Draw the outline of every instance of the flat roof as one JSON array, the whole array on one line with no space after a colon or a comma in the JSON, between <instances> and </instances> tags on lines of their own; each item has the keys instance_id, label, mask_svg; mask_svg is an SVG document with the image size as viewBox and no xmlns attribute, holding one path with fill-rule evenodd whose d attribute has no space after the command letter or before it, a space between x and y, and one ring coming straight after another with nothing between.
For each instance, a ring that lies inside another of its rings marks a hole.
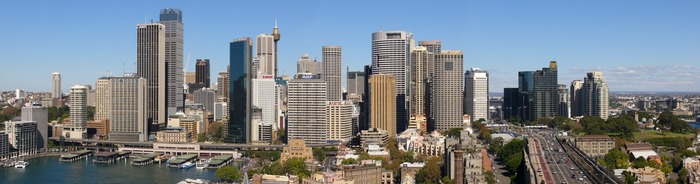
<instances>
[{"instance_id":1,"label":"flat roof","mask_svg":"<svg viewBox=\"0 0 700 184\"><path fill-rule=\"evenodd\" d=\"M137 158L132 160L132 162L142 162L147 161L152 159L152 156L151 158L145 157L140 157L142 158Z\"/></svg>"},{"instance_id":2,"label":"flat roof","mask_svg":"<svg viewBox=\"0 0 700 184\"><path fill-rule=\"evenodd\" d=\"M114 156L119 154L116 152L97 152L99 153L95 153L94 156Z\"/></svg>"},{"instance_id":3,"label":"flat roof","mask_svg":"<svg viewBox=\"0 0 700 184\"><path fill-rule=\"evenodd\" d=\"M220 156L216 156L210 159L214 160L227 160L232 158L234 156L230 155L218 155Z\"/></svg>"},{"instance_id":4,"label":"flat roof","mask_svg":"<svg viewBox=\"0 0 700 184\"><path fill-rule=\"evenodd\" d=\"M79 156L80 155L74 154L67 154L65 155L61 155L61 158L71 158Z\"/></svg>"},{"instance_id":5,"label":"flat roof","mask_svg":"<svg viewBox=\"0 0 700 184\"><path fill-rule=\"evenodd\" d=\"M93 152L92 150L82 150L78 151L70 152L73 154L85 154Z\"/></svg>"},{"instance_id":6,"label":"flat roof","mask_svg":"<svg viewBox=\"0 0 700 184\"><path fill-rule=\"evenodd\" d=\"M189 160L190 159L195 158L199 155L195 154L184 154L186 155L181 155L176 157L176 160L181 159Z\"/></svg>"}]
</instances>

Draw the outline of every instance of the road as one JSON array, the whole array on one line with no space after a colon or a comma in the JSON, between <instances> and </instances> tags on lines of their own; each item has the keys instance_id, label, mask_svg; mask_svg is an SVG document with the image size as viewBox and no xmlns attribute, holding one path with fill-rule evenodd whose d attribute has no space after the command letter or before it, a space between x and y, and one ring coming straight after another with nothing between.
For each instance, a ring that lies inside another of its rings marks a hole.
<instances>
[{"instance_id":1,"label":"road","mask_svg":"<svg viewBox=\"0 0 700 184\"><path fill-rule=\"evenodd\" d=\"M495 159L497 157L491 154L488 154L488 156L492 164L494 175L497 181L497 183L510 183L510 177L505 175L509 172L505 169L505 166L499 162L496 162Z\"/></svg>"},{"instance_id":2,"label":"road","mask_svg":"<svg viewBox=\"0 0 700 184\"><path fill-rule=\"evenodd\" d=\"M541 150L540 157L547 161L542 163L543 172L549 173L553 180L551 182L547 180L547 183L567 183L571 184L576 183L592 183L588 177L582 172L582 170L571 161L568 154L576 154L574 153L567 153L560 144L556 140L556 131L550 130L542 130L538 131L530 131L529 135L535 140L534 142L539 150ZM545 175L545 179L547 179L547 175Z\"/></svg>"}]
</instances>

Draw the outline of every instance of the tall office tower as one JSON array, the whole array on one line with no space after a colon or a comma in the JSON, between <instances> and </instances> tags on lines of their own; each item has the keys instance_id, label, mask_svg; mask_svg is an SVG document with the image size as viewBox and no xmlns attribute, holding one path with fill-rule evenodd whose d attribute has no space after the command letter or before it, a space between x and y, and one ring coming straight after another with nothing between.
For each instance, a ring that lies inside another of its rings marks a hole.
<instances>
[{"instance_id":1,"label":"tall office tower","mask_svg":"<svg viewBox=\"0 0 700 184\"><path fill-rule=\"evenodd\" d=\"M277 64L278 58L278 49L277 51L278 46L278 42L281 38L281 33L280 35L279 29L277 25L277 21L275 19L275 25L273 28L273 34L272 34L274 37L274 76L276 77L278 76L277 71L278 73L278 62Z\"/></svg>"},{"instance_id":2,"label":"tall office tower","mask_svg":"<svg viewBox=\"0 0 700 184\"><path fill-rule=\"evenodd\" d=\"M275 90L276 82L272 75L265 75L255 79L252 79L252 105L256 106L262 110L262 116L261 121L266 124L271 124L275 125L273 129L276 130L277 128L277 118L276 97Z\"/></svg>"},{"instance_id":3,"label":"tall office tower","mask_svg":"<svg viewBox=\"0 0 700 184\"><path fill-rule=\"evenodd\" d=\"M160 10L160 23L165 25L165 47L163 47L165 52L165 58L166 71L165 75L166 91L165 95L166 99L167 108L166 112L168 116L174 114L179 110L183 110L184 102L184 84L183 57L184 35L184 31L182 17L182 11L178 9L168 8Z\"/></svg>"},{"instance_id":4,"label":"tall office tower","mask_svg":"<svg viewBox=\"0 0 700 184\"><path fill-rule=\"evenodd\" d=\"M426 116L426 105L428 109L430 106L426 102L426 98L428 98L426 87L429 79L429 71L428 62L432 60L433 54L427 51L426 47L418 46L411 51L410 66L411 75L410 76L410 84L409 88L410 92L410 116L416 116L420 115L424 117Z\"/></svg>"},{"instance_id":5,"label":"tall office tower","mask_svg":"<svg viewBox=\"0 0 700 184\"><path fill-rule=\"evenodd\" d=\"M196 78L195 82L202 85L202 87L206 88L210 88L210 82L211 84L210 77L210 63L209 59L197 59L196 62Z\"/></svg>"},{"instance_id":6,"label":"tall office tower","mask_svg":"<svg viewBox=\"0 0 700 184\"><path fill-rule=\"evenodd\" d=\"M274 77L276 76L275 71L276 66L275 57L276 53L274 36L269 34L261 34L256 37L256 56L260 59L259 64L260 62L259 68L260 70L258 71L260 75L269 75Z\"/></svg>"},{"instance_id":7,"label":"tall office tower","mask_svg":"<svg viewBox=\"0 0 700 184\"><path fill-rule=\"evenodd\" d=\"M214 107L216 99L216 94L214 89L208 88L202 88L194 92L194 103L198 103L202 104L202 105L206 111L214 113Z\"/></svg>"},{"instance_id":8,"label":"tall office tower","mask_svg":"<svg viewBox=\"0 0 700 184\"><path fill-rule=\"evenodd\" d=\"M517 102L518 106L516 110L516 114L517 114L516 118L523 121L528 120L533 120L533 109L534 104L533 100L534 90L534 71L520 71L518 74L518 95Z\"/></svg>"},{"instance_id":9,"label":"tall office tower","mask_svg":"<svg viewBox=\"0 0 700 184\"><path fill-rule=\"evenodd\" d=\"M229 94L229 79L230 77L228 72L219 72L217 82L217 89L216 94L217 92L217 98L222 100L218 100L221 102L226 102L228 98Z\"/></svg>"},{"instance_id":10,"label":"tall office tower","mask_svg":"<svg viewBox=\"0 0 700 184\"><path fill-rule=\"evenodd\" d=\"M96 82L95 99L96 97L95 109L94 120L98 121L103 120L108 120L109 118L110 111L109 110L111 106L110 107L109 84L108 86L110 77L100 77Z\"/></svg>"},{"instance_id":11,"label":"tall office tower","mask_svg":"<svg viewBox=\"0 0 700 184\"><path fill-rule=\"evenodd\" d=\"M258 78L258 75L260 75L260 69L261 61L260 57L256 56L253 59L251 72L251 78L253 79Z\"/></svg>"},{"instance_id":12,"label":"tall office tower","mask_svg":"<svg viewBox=\"0 0 700 184\"><path fill-rule=\"evenodd\" d=\"M370 115L371 111L370 92L369 80L371 76L372 72L372 66L370 65L365 65L364 68L364 83L363 81L364 94L362 97L362 102L360 102L360 119L358 124L360 131L363 130L367 130L369 129L371 124Z\"/></svg>"},{"instance_id":13,"label":"tall office tower","mask_svg":"<svg viewBox=\"0 0 700 184\"><path fill-rule=\"evenodd\" d=\"M342 100L342 47L338 46L323 46L322 49L323 79L326 81L327 93L327 101L338 101Z\"/></svg>"},{"instance_id":14,"label":"tall office tower","mask_svg":"<svg viewBox=\"0 0 700 184\"><path fill-rule=\"evenodd\" d=\"M230 109L228 118L229 121L226 128L228 133L225 138L224 142L235 143L249 143L252 141L251 136L251 79L251 68L250 64L252 63L252 39L248 37L236 39L230 43L229 95L228 104Z\"/></svg>"},{"instance_id":15,"label":"tall office tower","mask_svg":"<svg viewBox=\"0 0 700 184\"><path fill-rule=\"evenodd\" d=\"M437 56L433 89L433 99L435 104L434 121L435 128L441 130L446 130L452 128L458 128L463 126L463 94L464 86L462 70L463 72L463 51L454 51L442 51Z\"/></svg>"},{"instance_id":16,"label":"tall office tower","mask_svg":"<svg viewBox=\"0 0 700 184\"><path fill-rule=\"evenodd\" d=\"M109 103L110 107L109 118L109 140L116 141L136 141L141 142L148 141L148 117L147 113L149 96L148 93L149 82L144 78L136 77L112 77L108 79ZM149 133L155 134L154 131Z\"/></svg>"},{"instance_id":17,"label":"tall office tower","mask_svg":"<svg viewBox=\"0 0 700 184\"><path fill-rule=\"evenodd\" d=\"M327 130L327 139L329 140L346 142L350 140L353 134L352 119L354 104L350 101L327 101L326 104Z\"/></svg>"},{"instance_id":18,"label":"tall office tower","mask_svg":"<svg viewBox=\"0 0 700 184\"><path fill-rule=\"evenodd\" d=\"M307 143L316 144L326 143L327 133L326 104L326 83L319 75L303 74L297 74L294 78L288 82L288 121L287 123L288 139L304 139Z\"/></svg>"},{"instance_id":19,"label":"tall office tower","mask_svg":"<svg viewBox=\"0 0 700 184\"><path fill-rule=\"evenodd\" d=\"M464 85L464 108L465 114L468 114L471 118L472 122L482 119L489 120L489 76L487 71L484 71L478 68L471 68L465 72Z\"/></svg>"},{"instance_id":20,"label":"tall office tower","mask_svg":"<svg viewBox=\"0 0 700 184\"><path fill-rule=\"evenodd\" d=\"M583 116L582 105L583 100L582 91L583 85L584 85L582 80L575 80L571 82L570 91L571 95L570 96L571 106L572 112L571 116L574 117Z\"/></svg>"},{"instance_id":21,"label":"tall office tower","mask_svg":"<svg viewBox=\"0 0 700 184\"><path fill-rule=\"evenodd\" d=\"M185 72L185 83L188 84L196 84L196 72Z\"/></svg>"},{"instance_id":22,"label":"tall office tower","mask_svg":"<svg viewBox=\"0 0 700 184\"><path fill-rule=\"evenodd\" d=\"M310 57L307 53L304 53L301 57L297 62L297 73L301 73L320 74L321 72L321 62L318 62Z\"/></svg>"},{"instance_id":23,"label":"tall office tower","mask_svg":"<svg viewBox=\"0 0 700 184\"><path fill-rule=\"evenodd\" d=\"M442 51L442 44L440 40L428 40L424 41L419 41L419 46L425 47L428 52L433 54L433 60L429 60L427 64L429 75L428 73L428 78L432 79L434 78L434 74L435 66L434 66L437 55L439 53Z\"/></svg>"},{"instance_id":24,"label":"tall office tower","mask_svg":"<svg viewBox=\"0 0 700 184\"><path fill-rule=\"evenodd\" d=\"M518 88L504 88L503 101L502 109L503 113L503 119L509 121L520 118L518 116L519 109L521 106L519 102L520 102L521 93L520 93Z\"/></svg>"},{"instance_id":25,"label":"tall office tower","mask_svg":"<svg viewBox=\"0 0 700 184\"><path fill-rule=\"evenodd\" d=\"M39 133L37 130L37 123L32 121L8 121L4 122L5 126L4 128L6 135L7 133L9 143L22 154L34 152L39 145L38 142Z\"/></svg>"},{"instance_id":26,"label":"tall office tower","mask_svg":"<svg viewBox=\"0 0 700 184\"><path fill-rule=\"evenodd\" d=\"M560 108L559 116L562 116L571 118L570 100L569 95L568 89L566 85L561 84L558 86L559 102L559 110Z\"/></svg>"},{"instance_id":27,"label":"tall office tower","mask_svg":"<svg viewBox=\"0 0 700 184\"><path fill-rule=\"evenodd\" d=\"M402 31L388 31L386 32L376 32L372 34L372 74L385 74L394 75L396 79L396 132L402 132L406 129L408 120L406 100L408 100L406 96L408 92L406 88L407 75L410 71L407 70L406 65L410 63L410 50L413 46L413 34Z\"/></svg>"},{"instance_id":28,"label":"tall office tower","mask_svg":"<svg viewBox=\"0 0 700 184\"><path fill-rule=\"evenodd\" d=\"M70 138L79 138L76 136L80 135L80 139L87 139L87 130L86 126L87 122L87 95L88 89L84 86L77 85L70 88L70 119L71 123Z\"/></svg>"},{"instance_id":29,"label":"tall office tower","mask_svg":"<svg viewBox=\"0 0 700 184\"><path fill-rule=\"evenodd\" d=\"M533 105L533 114L534 116L530 119L533 121L540 118L545 117L553 117L559 115L559 106L558 83L558 78L557 65L556 61L551 61L549 67L550 68L542 68L542 70L538 70L533 73L533 91L534 93L532 97Z\"/></svg>"},{"instance_id":30,"label":"tall office tower","mask_svg":"<svg viewBox=\"0 0 700 184\"><path fill-rule=\"evenodd\" d=\"M390 137L395 137L397 133L396 115L397 111L397 102L395 97L397 92L396 85L396 78L394 75L384 74L374 74L369 77L370 93L369 92L371 108L369 116L371 128L385 129Z\"/></svg>"},{"instance_id":31,"label":"tall office tower","mask_svg":"<svg viewBox=\"0 0 700 184\"><path fill-rule=\"evenodd\" d=\"M581 91L582 97L582 110L584 116L597 116L603 119L608 119L609 113L608 92L608 86L606 82L602 72L589 72L584 80L583 86Z\"/></svg>"},{"instance_id":32,"label":"tall office tower","mask_svg":"<svg viewBox=\"0 0 700 184\"><path fill-rule=\"evenodd\" d=\"M54 98L61 98L61 77L60 73L56 72L55 72L53 73L52 74L52 90L51 97Z\"/></svg>"},{"instance_id":33,"label":"tall office tower","mask_svg":"<svg viewBox=\"0 0 700 184\"><path fill-rule=\"evenodd\" d=\"M347 91L348 95L353 94L354 94L358 95L361 99L364 95L365 78L365 73L362 71L348 71L347 74Z\"/></svg>"},{"instance_id":34,"label":"tall office tower","mask_svg":"<svg viewBox=\"0 0 700 184\"><path fill-rule=\"evenodd\" d=\"M36 122L38 134L37 143L38 148L46 148L48 141L48 108L43 107L39 104L33 104L32 106L26 107L22 107L21 112L21 121L31 121Z\"/></svg>"},{"instance_id":35,"label":"tall office tower","mask_svg":"<svg viewBox=\"0 0 700 184\"><path fill-rule=\"evenodd\" d=\"M148 85L148 104L149 132L156 132L161 127L166 127L166 73L165 50L165 25L156 23L154 24L143 24L137 25L137 76L147 79Z\"/></svg>"}]
</instances>

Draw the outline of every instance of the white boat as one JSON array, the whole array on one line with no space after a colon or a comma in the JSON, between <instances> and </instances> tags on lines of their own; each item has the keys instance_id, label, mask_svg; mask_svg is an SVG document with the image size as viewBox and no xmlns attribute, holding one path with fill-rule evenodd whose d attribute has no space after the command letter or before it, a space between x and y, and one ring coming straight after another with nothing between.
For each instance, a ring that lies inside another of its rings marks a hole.
<instances>
[{"instance_id":1,"label":"white boat","mask_svg":"<svg viewBox=\"0 0 700 184\"><path fill-rule=\"evenodd\" d=\"M182 169L188 169L194 166L195 166L195 164L191 162L186 162L182 164L177 168Z\"/></svg>"},{"instance_id":2,"label":"white boat","mask_svg":"<svg viewBox=\"0 0 700 184\"><path fill-rule=\"evenodd\" d=\"M201 160L196 163L196 168L199 169L203 169L207 167L208 167L208 159L207 161Z\"/></svg>"},{"instance_id":3,"label":"white boat","mask_svg":"<svg viewBox=\"0 0 700 184\"><path fill-rule=\"evenodd\" d=\"M23 161L17 161L16 163L15 161L14 167L17 168L24 168L30 163Z\"/></svg>"}]
</instances>

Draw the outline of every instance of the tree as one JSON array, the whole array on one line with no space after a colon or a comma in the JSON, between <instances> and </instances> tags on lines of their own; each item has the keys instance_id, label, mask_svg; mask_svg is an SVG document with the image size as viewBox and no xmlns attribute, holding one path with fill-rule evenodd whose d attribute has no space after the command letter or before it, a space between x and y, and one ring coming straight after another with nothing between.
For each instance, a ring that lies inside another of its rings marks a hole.
<instances>
[{"instance_id":1,"label":"tree","mask_svg":"<svg viewBox=\"0 0 700 184\"><path fill-rule=\"evenodd\" d=\"M452 128L446 131L442 132L443 135L449 137L460 137L460 132L464 129L460 128Z\"/></svg>"},{"instance_id":2,"label":"tree","mask_svg":"<svg viewBox=\"0 0 700 184\"><path fill-rule=\"evenodd\" d=\"M237 181L243 178L243 174L237 168L233 166L223 166L225 167L218 168L215 172L215 177L216 177L222 180L229 181Z\"/></svg>"},{"instance_id":3,"label":"tree","mask_svg":"<svg viewBox=\"0 0 700 184\"><path fill-rule=\"evenodd\" d=\"M630 172L626 170L622 172L623 178L625 184L634 184L636 180L635 176Z\"/></svg>"},{"instance_id":4,"label":"tree","mask_svg":"<svg viewBox=\"0 0 700 184\"><path fill-rule=\"evenodd\" d=\"M222 123L220 122L212 122L214 123L210 123L207 128L206 135L213 138L214 141L218 142L222 137Z\"/></svg>"},{"instance_id":5,"label":"tree","mask_svg":"<svg viewBox=\"0 0 700 184\"><path fill-rule=\"evenodd\" d=\"M326 156L325 151L324 149L320 148L313 148L313 152L314 158L316 158L318 161L323 162Z\"/></svg>"},{"instance_id":6,"label":"tree","mask_svg":"<svg viewBox=\"0 0 700 184\"><path fill-rule=\"evenodd\" d=\"M583 131L583 126L578 122L574 121L570 121L568 122L567 123L567 124L569 128L573 134L578 134L578 133Z\"/></svg>"},{"instance_id":7,"label":"tree","mask_svg":"<svg viewBox=\"0 0 700 184\"><path fill-rule=\"evenodd\" d=\"M640 156L640 157L635 158L632 162L632 167L635 168L643 168L649 165L647 160L643 157Z\"/></svg>"},{"instance_id":8,"label":"tree","mask_svg":"<svg viewBox=\"0 0 700 184\"><path fill-rule=\"evenodd\" d=\"M287 142L286 131L285 129L281 128L277 130L276 134L277 140L274 142L280 144Z\"/></svg>"},{"instance_id":9,"label":"tree","mask_svg":"<svg viewBox=\"0 0 700 184\"><path fill-rule=\"evenodd\" d=\"M604 165L610 169L622 169L627 168L629 159L629 155L618 148L614 148L614 149L610 151L603 157L602 161L602 165Z\"/></svg>"},{"instance_id":10,"label":"tree","mask_svg":"<svg viewBox=\"0 0 700 184\"><path fill-rule=\"evenodd\" d=\"M197 142L203 142L207 141L207 137L205 133L201 133L197 135Z\"/></svg>"},{"instance_id":11,"label":"tree","mask_svg":"<svg viewBox=\"0 0 700 184\"><path fill-rule=\"evenodd\" d=\"M420 169L416 175L416 183L438 183L440 180L440 173L441 173L439 164L437 163L441 160L437 157L431 157L424 167Z\"/></svg>"},{"instance_id":12,"label":"tree","mask_svg":"<svg viewBox=\"0 0 700 184\"><path fill-rule=\"evenodd\" d=\"M586 116L581 119L580 122L584 129L584 131L588 134L607 134L608 126L602 118L595 116Z\"/></svg>"},{"instance_id":13,"label":"tree","mask_svg":"<svg viewBox=\"0 0 700 184\"><path fill-rule=\"evenodd\" d=\"M626 116L621 116L617 117L608 119L607 124L608 124L610 129L606 131L609 133L616 132L614 133L619 133L623 138L630 139L633 137L633 132L639 131L637 130L637 125L633 118Z\"/></svg>"},{"instance_id":14,"label":"tree","mask_svg":"<svg viewBox=\"0 0 700 184\"><path fill-rule=\"evenodd\" d=\"M489 170L490 171L487 171L483 173L486 181L489 184L495 184L496 182L495 176L493 172Z\"/></svg>"},{"instance_id":15,"label":"tree","mask_svg":"<svg viewBox=\"0 0 700 184\"><path fill-rule=\"evenodd\" d=\"M678 182L680 183L684 183L682 184L688 183L689 171L684 168L683 168L679 170L678 175Z\"/></svg>"},{"instance_id":16,"label":"tree","mask_svg":"<svg viewBox=\"0 0 700 184\"><path fill-rule=\"evenodd\" d=\"M492 139L491 143L489 144L489 148L494 151L496 151L502 147L503 142L503 138L499 137L495 137L497 138Z\"/></svg>"},{"instance_id":17,"label":"tree","mask_svg":"<svg viewBox=\"0 0 700 184\"><path fill-rule=\"evenodd\" d=\"M293 158L284 162L283 166L285 174L286 173L288 173L293 175L297 175L302 174L306 176L310 176L310 171L306 169L306 163L301 159L297 158Z\"/></svg>"},{"instance_id":18,"label":"tree","mask_svg":"<svg viewBox=\"0 0 700 184\"><path fill-rule=\"evenodd\" d=\"M358 163L358 161L352 158L348 158L350 159L345 159L340 163L343 165L359 164Z\"/></svg>"},{"instance_id":19,"label":"tree","mask_svg":"<svg viewBox=\"0 0 700 184\"><path fill-rule=\"evenodd\" d=\"M444 176L442 179L442 184L454 184L454 181L447 176Z\"/></svg>"}]
</instances>

